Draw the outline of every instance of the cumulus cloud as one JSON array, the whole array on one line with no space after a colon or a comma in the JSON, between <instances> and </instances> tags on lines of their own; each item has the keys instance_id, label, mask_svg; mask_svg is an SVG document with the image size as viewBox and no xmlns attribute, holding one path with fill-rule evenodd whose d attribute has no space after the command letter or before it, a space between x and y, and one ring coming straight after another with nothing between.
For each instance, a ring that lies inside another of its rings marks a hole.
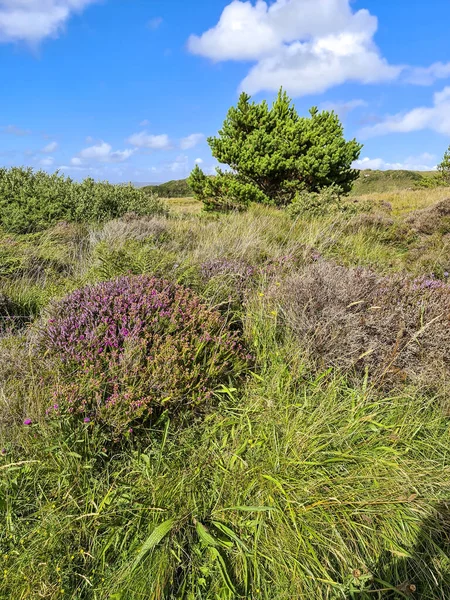
<instances>
[{"instance_id":1,"label":"cumulus cloud","mask_svg":"<svg viewBox=\"0 0 450 600\"><path fill-rule=\"evenodd\" d=\"M77 157L72 158L71 163L72 166L80 166L86 162L90 162L91 161L101 163L120 163L125 161L134 154L135 150L131 149L127 149L122 151L113 151L112 146L104 141L102 141L97 144L89 147L82 150Z\"/></svg>"},{"instance_id":2,"label":"cumulus cloud","mask_svg":"<svg viewBox=\"0 0 450 600\"><path fill-rule=\"evenodd\" d=\"M14 125L7 125L9 126L2 127L0 130L3 133L11 135L20 136L30 135L32 131L24 129L18 127Z\"/></svg>"},{"instance_id":3,"label":"cumulus cloud","mask_svg":"<svg viewBox=\"0 0 450 600\"><path fill-rule=\"evenodd\" d=\"M404 65L391 65L382 55L374 40L379 21L367 9L353 10L351 0L276 0L272 2L261 0L233 0L223 11L218 23L201 35L191 35L188 41L189 52L217 61L251 61L255 63L240 85L241 89L250 93L262 91L277 91L281 85L292 95L299 96L323 92L332 87L350 81L366 84L396 80L422 85L430 85L438 79L450 77L450 64L436 63L428 67L417 68Z\"/></svg>"},{"instance_id":4,"label":"cumulus cloud","mask_svg":"<svg viewBox=\"0 0 450 600\"><path fill-rule=\"evenodd\" d=\"M43 153L53 153L58 147L58 143L54 141L44 147L41 151Z\"/></svg>"},{"instance_id":5,"label":"cumulus cloud","mask_svg":"<svg viewBox=\"0 0 450 600\"><path fill-rule=\"evenodd\" d=\"M144 148L158 150L166 150L171 148L171 145L169 137L167 134L156 135L152 135L145 131L141 131L143 132L136 133L130 136L127 141L132 145L138 148Z\"/></svg>"},{"instance_id":6,"label":"cumulus cloud","mask_svg":"<svg viewBox=\"0 0 450 600\"><path fill-rule=\"evenodd\" d=\"M419 107L407 112L399 113L395 115L388 116L379 123L372 126L363 128L360 132L361 137L372 137L394 133L405 133L427 129L446 135L450 135L450 86L441 91L434 94L433 106L427 107Z\"/></svg>"},{"instance_id":7,"label":"cumulus cloud","mask_svg":"<svg viewBox=\"0 0 450 600\"><path fill-rule=\"evenodd\" d=\"M196 158L194 162L196 162L194 163L199 165L204 163L202 162L204 162L202 158Z\"/></svg>"},{"instance_id":8,"label":"cumulus cloud","mask_svg":"<svg viewBox=\"0 0 450 600\"><path fill-rule=\"evenodd\" d=\"M141 128L142 127L146 127L150 125L150 124L149 120L145 119L140 123Z\"/></svg>"},{"instance_id":9,"label":"cumulus cloud","mask_svg":"<svg viewBox=\"0 0 450 600\"><path fill-rule=\"evenodd\" d=\"M195 133L181 139L180 144L180 149L185 150L193 148L203 141L204 137L205 137L204 134L200 133Z\"/></svg>"},{"instance_id":10,"label":"cumulus cloud","mask_svg":"<svg viewBox=\"0 0 450 600\"><path fill-rule=\"evenodd\" d=\"M264 90L275 91L282 85L293 95L298 96L322 92L333 86L349 81L368 83L393 80L400 76L403 66L391 66L382 56L373 39L378 25L377 19L364 9L353 12L349 0L277 0L270 5L261 0L257 0L256 4L250 1L233 0L224 10L217 25L200 36L191 36L187 44L191 52L217 61L226 60L248 60L257 62L241 84L241 89L253 93Z\"/></svg>"},{"instance_id":11,"label":"cumulus cloud","mask_svg":"<svg viewBox=\"0 0 450 600\"><path fill-rule=\"evenodd\" d=\"M0 42L7 42L22 41L32 44L36 44L48 37L57 37L61 32L72 15L80 11L99 0L0 0Z\"/></svg>"},{"instance_id":12,"label":"cumulus cloud","mask_svg":"<svg viewBox=\"0 0 450 600\"><path fill-rule=\"evenodd\" d=\"M381 158L373 158L365 157L354 162L353 164L353 168L363 170L367 169L376 170L402 170L425 171L436 170L436 156L428 153L423 153L422 155L407 157L403 162L391 163Z\"/></svg>"}]
</instances>

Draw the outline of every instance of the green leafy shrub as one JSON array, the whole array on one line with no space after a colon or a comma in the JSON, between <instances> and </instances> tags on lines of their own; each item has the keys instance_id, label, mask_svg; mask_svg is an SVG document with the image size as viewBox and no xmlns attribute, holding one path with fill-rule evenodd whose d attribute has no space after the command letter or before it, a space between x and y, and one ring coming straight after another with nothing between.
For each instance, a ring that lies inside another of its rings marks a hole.
<instances>
[{"instance_id":1,"label":"green leafy shrub","mask_svg":"<svg viewBox=\"0 0 450 600\"><path fill-rule=\"evenodd\" d=\"M347 142L344 137L343 128L335 112L320 111L313 107L308 118L299 117L288 96L281 90L271 109L265 101L259 104L250 102L251 98L245 92L241 95L237 106L230 109L219 135L208 139L213 155L220 163L228 165L231 170L226 172L217 169L217 176L208 179L197 165L188 182L197 198L204 201L206 208L247 208L249 201L284 206L290 204L299 191L315 192L332 185L338 185L345 194L350 191L353 183L360 173L352 168L352 164L359 156L362 146L353 140Z\"/></svg>"},{"instance_id":2,"label":"green leafy shrub","mask_svg":"<svg viewBox=\"0 0 450 600\"><path fill-rule=\"evenodd\" d=\"M295 199L288 208L289 213L293 218L305 216L314 217L323 216L330 213L341 211L343 206L342 197L342 189L338 186L332 185L327 188L314 192L302 191L297 194Z\"/></svg>"},{"instance_id":3,"label":"green leafy shrub","mask_svg":"<svg viewBox=\"0 0 450 600\"><path fill-rule=\"evenodd\" d=\"M107 424L117 432L122 432L132 425L146 422L156 417L165 409L196 410L207 405L216 386L227 381L229 377L237 377L244 367L247 359L237 332L230 332L219 313L207 308L193 292L186 288L147 276L128 276L78 290L53 307L50 317L40 332L39 351L44 350L55 358L64 381L55 388L53 403L58 414L62 412Z\"/></svg>"},{"instance_id":4,"label":"green leafy shrub","mask_svg":"<svg viewBox=\"0 0 450 600\"><path fill-rule=\"evenodd\" d=\"M2 168L0 172L0 224L7 232L26 233L42 230L59 221L101 222L122 216L128 212L134 212L140 215L165 214L165 208L157 198L131 186L112 185L106 182L95 182L91 177L79 183L65 177L57 172L51 175L43 171L35 172L31 169L15 168L8 169Z\"/></svg>"}]
</instances>

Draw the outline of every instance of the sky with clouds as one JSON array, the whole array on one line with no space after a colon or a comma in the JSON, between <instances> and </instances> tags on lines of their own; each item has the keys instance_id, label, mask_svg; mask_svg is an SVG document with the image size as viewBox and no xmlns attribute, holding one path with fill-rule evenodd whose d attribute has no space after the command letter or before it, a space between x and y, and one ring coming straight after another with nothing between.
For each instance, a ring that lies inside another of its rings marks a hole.
<instances>
[{"instance_id":1,"label":"sky with clouds","mask_svg":"<svg viewBox=\"0 0 450 600\"><path fill-rule=\"evenodd\" d=\"M363 141L364 147L357 167L379 169L433 169L450 143L450 46L448 42L450 0L430 0L426 3L403 0L207 0L192 2L181 0L0 0L0 166L25 165L52 171L59 169L77 180L87 176L114 181L156 182L186 177L196 163L210 173L215 165L205 138L218 132L227 110L244 90L257 99L271 101L281 85L293 98L300 114L306 114L310 106L337 111L343 120L347 136Z\"/></svg>"}]
</instances>

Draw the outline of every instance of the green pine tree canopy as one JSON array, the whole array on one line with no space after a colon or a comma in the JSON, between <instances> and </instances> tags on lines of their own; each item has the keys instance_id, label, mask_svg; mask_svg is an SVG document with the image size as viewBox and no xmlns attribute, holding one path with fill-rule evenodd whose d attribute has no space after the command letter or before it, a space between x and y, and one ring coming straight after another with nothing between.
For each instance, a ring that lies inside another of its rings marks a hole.
<instances>
[{"instance_id":1,"label":"green pine tree canopy","mask_svg":"<svg viewBox=\"0 0 450 600\"><path fill-rule=\"evenodd\" d=\"M441 177L446 185L450 185L450 145L448 149L445 153L442 162L438 166L438 171Z\"/></svg>"},{"instance_id":2,"label":"green pine tree canopy","mask_svg":"<svg viewBox=\"0 0 450 600\"><path fill-rule=\"evenodd\" d=\"M249 95L242 93L236 107L231 107L217 137L207 138L216 161L230 167L225 171L218 168L216 177L207 177L197 164L189 179L189 183L197 198L203 201L206 209L245 209L251 201L285 206L291 203L298 192L317 192L330 186L338 186L344 194L348 193L359 173L351 165L359 157L362 147L356 140L346 141L342 125L336 113L328 111L321 112L315 107L311 108L309 117L300 117L287 94L281 89L271 108L265 100L260 103L252 102Z\"/></svg>"}]
</instances>

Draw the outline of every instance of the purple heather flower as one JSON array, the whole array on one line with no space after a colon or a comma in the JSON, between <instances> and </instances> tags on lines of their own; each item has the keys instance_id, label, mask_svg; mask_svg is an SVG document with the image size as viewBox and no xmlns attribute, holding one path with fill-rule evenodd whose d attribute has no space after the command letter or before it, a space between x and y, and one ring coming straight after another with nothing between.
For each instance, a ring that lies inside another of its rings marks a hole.
<instances>
[{"instance_id":1,"label":"purple heather flower","mask_svg":"<svg viewBox=\"0 0 450 600\"><path fill-rule=\"evenodd\" d=\"M92 420L88 417L85 417L83 421L85 423L90 423L91 421Z\"/></svg>"},{"instance_id":2,"label":"purple heather flower","mask_svg":"<svg viewBox=\"0 0 450 600\"><path fill-rule=\"evenodd\" d=\"M445 278L449 277L449 273L447 271L445 272L444 273L444 277L447 277Z\"/></svg>"},{"instance_id":3,"label":"purple heather flower","mask_svg":"<svg viewBox=\"0 0 450 600\"><path fill-rule=\"evenodd\" d=\"M5 455L7 452L8 451L4 448L2 448L1 453L3 455Z\"/></svg>"},{"instance_id":4,"label":"purple heather flower","mask_svg":"<svg viewBox=\"0 0 450 600\"><path fill-rule=\"evenodd\" d=\"M24 420L23 423L26 426L30 426L32 424L32 420L28 418Z\"/></svg>"}]
</instances>

